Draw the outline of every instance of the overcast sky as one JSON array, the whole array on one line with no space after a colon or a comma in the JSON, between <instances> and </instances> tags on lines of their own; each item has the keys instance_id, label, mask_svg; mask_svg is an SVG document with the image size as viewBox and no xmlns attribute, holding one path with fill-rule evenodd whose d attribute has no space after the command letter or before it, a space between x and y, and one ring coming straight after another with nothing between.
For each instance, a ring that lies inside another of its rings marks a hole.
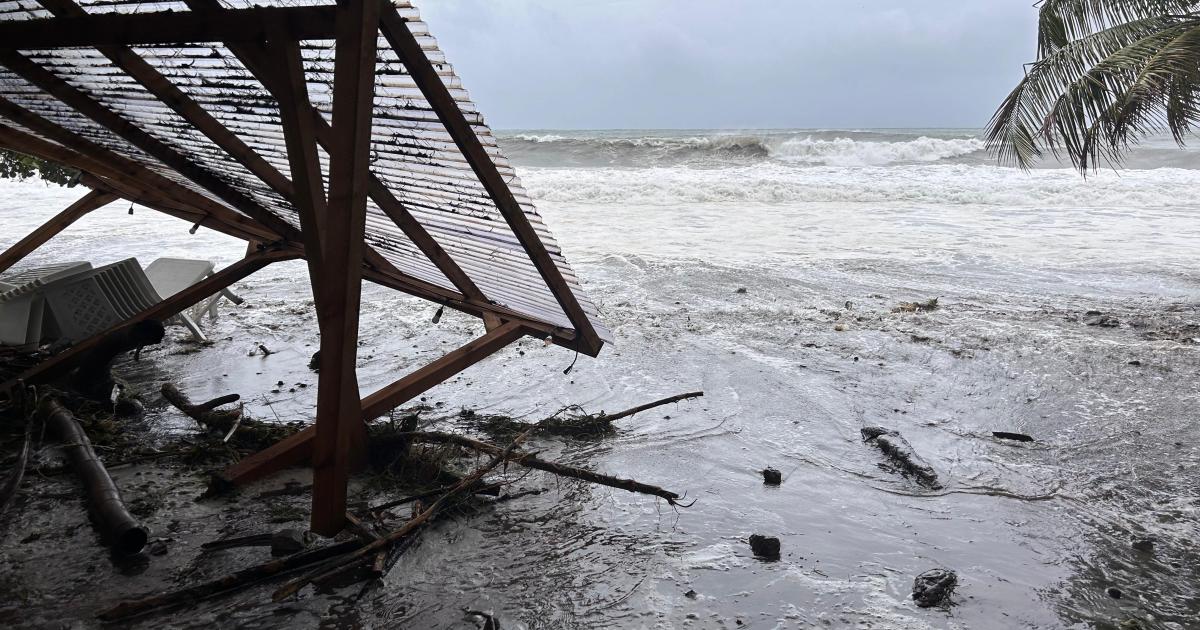
<instances>
[{"instance_id":1,"label":"overcast sky","mask_svg":"<svg viewBox=\"0 0 1200 630\"><path fill-rule=\"evenodd\" d=\"M1036 11L1029 0L664 0L423 0L417 5L493 128L981 127L1034 56Z\"/></svg>"}]
</instances>

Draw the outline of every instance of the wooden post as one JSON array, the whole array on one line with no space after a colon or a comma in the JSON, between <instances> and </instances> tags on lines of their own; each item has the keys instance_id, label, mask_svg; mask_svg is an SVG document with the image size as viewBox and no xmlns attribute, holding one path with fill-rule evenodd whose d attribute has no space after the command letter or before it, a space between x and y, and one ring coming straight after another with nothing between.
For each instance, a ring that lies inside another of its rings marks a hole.
<instances>
[{"instance_id":1,"label":"wooden post","mask_svg":"<svg viewBox=\"0 0 1200 630\"><path fill-rule=\"evenodd\" d=\"M105 191L92 190L31 233L0 254L0 274L54 236L88 213L116 200L119 196Z\"/></svg>"},{"instance_id":2,"label":"wooden post","mask_svg":"<svg viewBox=\"0 0 1200 630\"><path fill-rule=\"evenodd\" d=\"M510 322L460 347L363 399L359 418L360 422L368 422L409 401L517 340L528 331L523 326ZM317 429L311 426L253 455L244 458L218 475L218 481L227 486L249 483L291 466L301 464L311 456Z\"/></svg>"},{"instance_id":3,"label":"wooden post","mask_svg":"<svg viewBox=\"0 0 1200 630\"><path fill-rule=\"evenodd\" d=\"M324 252L320 279L313 279L319 289L317 309L321 327L321 357L315 438L312 457L314 472L311 530L330 537L344 528L349 470L361 465L365 457L366 426L362 423L356 364L366 206L379 12L381 4L376 0L346 0L338 5L332 111L334 143L329 152L330 163L328 207L323 227L324 242L338 244Z\"/></svg>"}]
</instances>

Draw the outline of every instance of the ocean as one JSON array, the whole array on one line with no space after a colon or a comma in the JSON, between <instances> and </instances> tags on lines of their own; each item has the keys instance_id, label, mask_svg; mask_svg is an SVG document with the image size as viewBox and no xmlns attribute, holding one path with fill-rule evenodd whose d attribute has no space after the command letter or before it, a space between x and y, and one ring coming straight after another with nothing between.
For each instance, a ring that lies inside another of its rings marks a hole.
<instances>
[{"instance_id":1,"label":"ocean","mask_svg":"<svg viewBox=\"0 0 1200 630\"><path fill-rule=\"evenodd\" d=\"M674 508L643 496L529 475L516 486L550 491L440 524L387 575L384 586L350 607L335 593L321 593L295 605L352 627L436 627L462 623L464 608L493 612L507 628L1194 628L1200 615L1200 491L1200 383L1200 154L1156 137L1133 149L1122 170L1079 173L1051 158L1028 172L995 164L976 129L834 130L506 131L497 137L617 339L596 360L575 357L530 339L428 393L429 417L451 427L461 407L542 418L569 404L609 411L700 388L706 396L621 420L618 436L597 440L537 439L545 456L686 492L691 508ZM248 302L209 326L216 345L197 353L169 343L125 367L146 383L173 379L197 398L238 391L256 418L310 419L313 388L277 392L276 382L314 382L305 366L317 340L303 263L272 266L237 286ZM31 262L178 255L232 262L244 248L230 239L119 203L84 219L31 258ZM451 314L432 327L433 306L374 287L364 293L359 373L364 393L480 333L477 322ZM0 184L0 246L7 245L83 193L27 182ZM896 429L937 472L944 487L933 491L899 475L858 432L867 425ZM939 566L959 573L955 604L947 609L917 609L909 596L914 575ZM755 559L745 541L750 534L778 536L784 553L777 563ZM178 415L155 405L152 418L166 433L192 430ZM242 608L231 618L268 627L288 620ZM760 471L771 465L785 474L780 487L764 487ZM937 298L937 310L909 313L900 305ZM1026 432L1032 444L995 439L992 431ZM247 356L259 342L276 354Z\"/></svg>"}]
</instances>

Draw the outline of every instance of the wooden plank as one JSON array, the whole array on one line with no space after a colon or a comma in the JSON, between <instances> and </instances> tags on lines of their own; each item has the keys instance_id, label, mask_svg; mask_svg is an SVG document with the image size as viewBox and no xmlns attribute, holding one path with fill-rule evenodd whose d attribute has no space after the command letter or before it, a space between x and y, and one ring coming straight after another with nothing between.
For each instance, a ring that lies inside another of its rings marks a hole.
<instances>
[{"instance_id":1,"label":"wooden plank","mask_svg":"<svg viewBox=\"0 0 1200 630\"><path fill-rule=\"evenodd\" d=\"M46 141L0 123L0 145L13 150L68 165L84 171L80 181L92 188L98 188L92 184L101 179L103 188L118 194L123 198L164 213L191 221L238 238L249 239L263 239L271 242L279 240L279 236L259 225L249 218L227 209L210 203L203 209L198 209L164 196L161 188L154 187L154 179L141 180L130 177L113 167L113 163L120 164L119 160L103 162L78 153L64 146Z\"/></svg>"},{"instance_id":2,"label":"wooden plank","mask_svg":"<svg viewBox=\"0 0 1200 630\"><path fill-rule=\"evenodd\" d=\"M469 366L507 346L522 337L527 332L520 324L509 322L493 330L396 382L384 387L364 398L362 402L362 420L369 421L382 415L456 374Z\"/></svg>"},{"instance_id":3,"label":"wooden plank","mask_svg":"<svg viewBox=\"0 0 1200 630\"><path fill-rule=\"evenodd\" d=\"M322 271L323 233L321 228L327 213L327 202L315 131L307 113L311 108L300 49L295 41L273 41L271 45L281 89L274 93L279 104L281 121L294 186L292 198L299 215L315 302L319 288L317 284Z\"/></svg>"},{"instance_id":4,"label":"wooden plank","mask_svg":"<svg viewBox=\"0 0 1200 630\"><path fill-rule=\"evenodd\" d=\"M119 12L0 22L0 41L6 47L17 49L48 49L70 47L124 46L231 41L263 41L269 29L283 32L296 39L331 39L334 34L335 6L311 6L307 7L261 7L215 11L123 13Z\"/></svg>"},{"instance_id":5,"label":"wooden plank","mask_svg":"<svg viewBox=\"0 0 1200 630\"><path fill-rule=\"evenodd\" d=\"M584 352L595 357L603 344L590 321L503 178L430 61L394 6L388 4L383 8L380 18L380 28L384 36L399 57L408 72L436 113L512 230L558 302L580 335Z\"/></svg>"},{"instance_id":6,"label":"wooden plank","mask_svg":"<svg viewBox=\"0 0 1200 630\"><path fill-rule=\"evenodd\" d=\"M332 537L344 527L349 472L365 460L365 427L361 421L356 365L363 254L371 130L374 96L376 49L380 3L375 0L349 0L338 5L332 110L333 144L328 151L330 164L328 206L323 226L324 242L339 244L324 251L324 265L314 282L320 287L317 309L321 325L321 351L315 439L312 454L314 473L311 531Z\"/></svg>"},{"instance_id":7,"label":"wooden plank","mask_svg":"<svg viewBox=\"0 0 1200 630\"><path fill-rule=\"evenodd\" d=\"M157 198L168 198L184 207L190 208L220 216L235 215L242 224L257 226L261 225L137 163L15 104L0 97L0 115L61 146L59 150L49 149L60 153L62 148L68 149L89 160L89 165L76 167L110 178L121 179L124 184L154 191ZM7 127L10 137L33 138L27 134ZM281 235L264 227L260 228L272 236L268 240L280 240ZM43 147L53 146L43 140L37 139ZM38 154L56 160L44 152Z\"/></svg>"},{"instance_id":8,"label":"wooden plank","mask_svg":"<svg viewBox=\"0 0 1200 630\"><path fill-rule=\"evenodd\" d=\"M0 254L0 273L5 271L64 229L88 213L116 200L118 197L111 193L92 190L16 243Z\"/></svg>"},{"instance_id":9,"label":"wooden plank","mask_svg":"<svg viewBox=\"0 0 1200 630\"><path fill-rule=\"evenodd\" d=\"M14 50L0 48L0 63L29 82L78 112L104 127L131 144L167 165L181 175L220 198L234 208L289 239L298 241L299 231L215 175L197 165L171 147L142 130L82 92Z\"/></svg>"},{"instance_id":10,"label":"wooden plank","mask_svg":"<svg viewBox=\"0 0 1200 630\"><path fill-rule=\"evenodd\" d=\"M360 421L368 422L411 400L519 339L526 332L521 325L510 323L462 346L363 399ZM242 485L262 478L285 468L301 464L311 456L316 429L313 425L260 452L245 458L217 475L219 482L224 486Z\"/></svg>"},{"instance_id":11,"label":"wooden plank","mask_svg":"<svg viewBox=\"0 0 1200 630\"><path fill-rule=\"evenodd\" d=\"M27 370L19 376L0 384L0 393L8 393L22 381L27 384L40 383L62 375L74 367L77 361L107 336L143 320L162 320L177 314L192 305L240 280L271 263L297 257L294 251L276 249L253 254L219 271L205 279L140 312L111 328L82 341Z\"/></svg>"}]
</instances>

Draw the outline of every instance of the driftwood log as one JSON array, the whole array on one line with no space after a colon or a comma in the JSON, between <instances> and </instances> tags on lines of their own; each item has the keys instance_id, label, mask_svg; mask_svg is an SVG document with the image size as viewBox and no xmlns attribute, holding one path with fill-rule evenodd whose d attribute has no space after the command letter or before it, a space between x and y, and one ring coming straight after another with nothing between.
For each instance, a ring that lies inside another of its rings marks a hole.
<instances>
[{"instance_id":1,"label":"driftwood log","mask_svg":"<svg viewBox=\"0 0 1200 630\"><path fill-rule=\"evenodd\" d=\"M633 480L620 478L537 458L535 454L529 453L507 452L506 460L528 468L540 470L564 477L574 478L593 483L637 493L652 495L665 499L672 505L679 505L680 495L662 488ZM454 444L492 455L497 455L505 450L496 446L460 435L440 432L413 432L405 434L396 434L396 437L404 436L413 442L426 443L445 443Z\"/></svg>"},{"instance_id":2,"label":"driftwood log","mask_svg":"<svg viewBox=\"0 0 1200 630\"><path fill-rule=\"evenodd\" d=\"M119 492L104 466L96 455L87 436L72 413L55 400L49 399L42 405L42 414L49 429L61 440L73 468L83 484L88 498L88 509L104 541L118 554L129 555L139 553L147 543L148 532L126 509Z\"/></svg>"},{"instance_id":3,"label":"driftwood log","mask_svg":"<svg viewBox=\"0 0 1200 630\"><path fill-rule=\"evenodd\" d=\"M864 427L860 431L864 441L877 447L885 454L903 475L911 476L920 484L934 490L942 488L936 470L921 458L910 445L898 432L880 427Z\"/></svg>"},{"instance_id":4,"label":"driftwood log","mask_svg":"<svg viewBox=\"0 0 1200 630\"><path fill-rule=\"evenodd\" d=\"M609 422L624 418L656 407L688 399L700 397L704 395L704 391L695 391L676 395L665 398L649 403L641 405L612 414L601 414L602 417Z\"/></svg>"},{"instance_id":5,"label":"driftwood log","mask_svg":"<svg viewBox=\"0 0 1200 630\"><path fill-rule=\"evenodd\" d=\"M79 365L69 379L69 384L72 389L89 398L97 400L108 400L114 384L111 367L116 357L125 352L137 350L144 346L161 343L165 335L165 330L161 322L154 320L145 320L112 333L103 339L80 359Z\"/></svg>"},{"instance_id":6,"label":"driftwood log","mask_svg":"<svg viewBox=\"0 0 1200 630\"><path fill-rule=\"evenodd\" d=\"M240 423L243 412L241 408L229 410L218 410L217 407L236 402L241 399L238 394L225 395L203 403L197 404L193 403L190 398L171 383L163 383L160 389L162 395L168 402L206 428L220 431L224 433L228 432Z\"/></svg>"}]
</instances>

